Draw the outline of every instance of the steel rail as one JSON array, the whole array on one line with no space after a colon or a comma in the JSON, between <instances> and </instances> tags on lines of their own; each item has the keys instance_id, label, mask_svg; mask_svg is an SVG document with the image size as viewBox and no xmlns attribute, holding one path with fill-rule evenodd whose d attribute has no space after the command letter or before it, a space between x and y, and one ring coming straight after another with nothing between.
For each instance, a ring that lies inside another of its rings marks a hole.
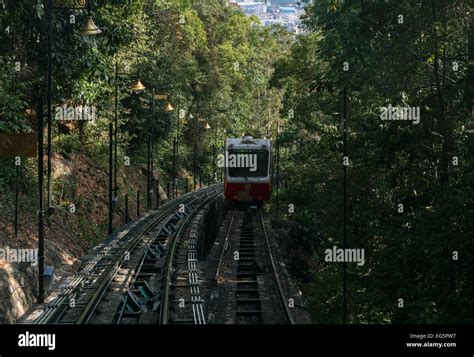
<instances>
[{"instance_id":1,"label":"steel rail","mask_svg":"<svg viewBox=\"0 0 474 357\"><path fill-rule=\"evenodd\" d=\"M187 249L188 255L188 279L190 286L189 288L191 296L191 300L192 308L193 312L194 324L206 324L206 320L204 311L202 305L204 301L201 297L199 289L199 280L198 271L196 267L196 262L189 262L189 258L192 257L195 259L197 253L196 249L197 245L198 233L199 228L202 223L203 219L203 212L201 209L194 217L192 222L191 229L190 239L188 243Z\"/></svg>"},{"instance_id":2,"label":"steel rail","mask_svg":"<svg viewBox=\"0 0 474 357\"><path fill-rule=\"evenodd\" d=\"M215 276L215 281L218 285L221 279L221 271L224 257L226 250L227 252L229 237L230 233L233 226L234 217L235 217L236 210L234 207L232 214L231 219L225 238L220 256L218 265Z\"/></svg>"},{"instance_id":3,"label":"steel rail","mask_svg":"<svg viewBox=\"0 0 474 357\"><path fill-rule=\"evenodd\" d=\"M106 274L102 276L99 282L99 285L91 299L82 312L75 324L80 324L87 323L95 310L113 279L123 262L123 257L126 252L131 252L140 241L143 236L145 235L163 219L165 215L160 215L160 217L153 221L138 235L130 239L126 246L121 249L121 255L122 259L116 261ZM201 196L197 192L191 201L191 202L195 199L199 199ZM173 211L181 202L174 205L169 209ZM212 193L212 191L203 193L204 195ZM212 194L210 198L215 197ZM187 218L191 216L190 214Z\"/></svg>"},{"instance_id":4,"label":"steel rail","mask_svg":"<svg viewBox=\"0 0 474 357\"><path fill-rule=\"evenodd\" d=\"M80 285L83 286L84 278L88 276L97 266L99 261L109 253L113 246L121 241L131 234L137 234L137 236L143 236L140 231L136 233L132 231L142 229L141 225L144 222L136 222L135 225L131 227L130 231L123 235L118 234L115 238L109 241L101 247L100 251L89 261L86 264L85 268L76 274L76 276L68 286L63 289L69 292L63 293L51 303L46 305L46 311L37 318L34 323L37 324L42 324L59 322L63 316L72 297L74 297ZM176 200L168 202L167 204L162 207L162 212L158 211L158 216L150 222L150 224L144 228L147 230L149 226L154 226L174 211L179 204L191 202L197 198L198 194L197 192L190 192ZM148 218L147 216L144 220Z\"/></svg>"},{"instance_id":5,"label":"steel rail","mask_svg":"<svg viewBox=\"0 0 474 357\"><path fill-rule=\"evenodd\" d=\"M269 256L271 264L274 277L277 285L280 298L285 310L288 320L290 324L295 324L294 318L292 316L287 303L286 298L283 292L283 289L280 282L280 278L276 268L275 260L273 256L268 237L268 235L262 213L261 208L259 208L258 213L260 217L260 221L262 226L265 238L267 249Z\"/></svg>"},{"instance_id":6,"label":"steel rail","mask_svg":"<svg viewBox=\"0 0 474 357\"><path fill-rule=\"evenodd\" d=\"M155 219L150 222L142 231L138 232L136 236L131 238L126 246L121 249L121 253L119 255L121 259L116 260L114 264L109 268L106 274L101 277L99 285L91 299L82 312L76 323L77 324L87 323L100 302L107 289L110 285L117 272L124 262L123 257L126 252L131 252L140 241L142 237L148 233L153 228L172 213L178 205L184 203L180 201L172 205L163 212ZM194 195L188 200L191 202L198 197Z\"/></svg>"},{"instance_id":7,"label":"steel rail","mask_svg":"<svg viewBox=\"0 0 474 357\"><path fill-rule=\"evenodd\" d=\"M173 267L174 259L179 239L191 220L200 210L203 207L211 200L216 196L222 192L222 189L218 189L215 194L207 198L196 207L185 219L180 226L177 232L173 241L171 249L169 254L165 272L164 285L162 296L162 302L161 307L160 320L161 324L168 324L169 320L169 300L171 280L173 271Z\"/></svg>"}]
</instances>

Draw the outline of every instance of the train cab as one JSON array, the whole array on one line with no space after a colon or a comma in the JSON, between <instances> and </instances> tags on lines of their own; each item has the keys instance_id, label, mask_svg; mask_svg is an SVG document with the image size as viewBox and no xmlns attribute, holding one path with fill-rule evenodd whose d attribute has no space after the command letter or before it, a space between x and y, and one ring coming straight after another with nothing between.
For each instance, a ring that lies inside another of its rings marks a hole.
<instances>
[{"instance_id":1,"label":"train cab","mask_svg":"<svg viewBox=\"0 0 474 357\"><path fill-rule=\"evenodd\" d=\"M261 203L270 199L271 195L271 140L265 139L256 139L249 136L241 138L228 138L225 143L224 161L225 169L224 192L225 198L229 201L251 203Z\"/></svg>"}]
</instances>

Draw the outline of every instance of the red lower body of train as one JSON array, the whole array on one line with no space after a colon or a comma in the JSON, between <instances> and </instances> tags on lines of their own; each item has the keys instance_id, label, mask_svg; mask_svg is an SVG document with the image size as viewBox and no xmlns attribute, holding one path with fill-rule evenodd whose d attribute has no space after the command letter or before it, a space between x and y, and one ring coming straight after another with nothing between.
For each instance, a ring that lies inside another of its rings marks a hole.
<instances>
[{"instance_id":1,"label":"red lower body of train","mask_svg":"<svg viewBox=\"0 0 474 357\"><path fill-rule=\"evenodd\" d=\"M226 199L232 201L249 202L262 201L266 201L270 199L271 195L271 183L241 183L225 182L224 187L224 194Z\"/></svg>"}]
</instances>

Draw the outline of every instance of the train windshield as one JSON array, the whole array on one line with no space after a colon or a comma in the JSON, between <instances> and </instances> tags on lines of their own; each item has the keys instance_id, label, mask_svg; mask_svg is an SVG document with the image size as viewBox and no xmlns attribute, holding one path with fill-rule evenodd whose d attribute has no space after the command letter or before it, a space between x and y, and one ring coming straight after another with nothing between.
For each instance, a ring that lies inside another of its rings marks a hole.
<instances>
[{"instance_id":1,"label":"train windshield","mask_svg":"<svg viewBox=\"0 0 474 357\"><path fill-rule=\"evenodd\" d=\"M234 177L266 177L268 174L268 168L269 152L266 150L255 150L238 149L234 150L229 150L227 153L226 164L229 176Z\"/></svg>"}]
</instances>

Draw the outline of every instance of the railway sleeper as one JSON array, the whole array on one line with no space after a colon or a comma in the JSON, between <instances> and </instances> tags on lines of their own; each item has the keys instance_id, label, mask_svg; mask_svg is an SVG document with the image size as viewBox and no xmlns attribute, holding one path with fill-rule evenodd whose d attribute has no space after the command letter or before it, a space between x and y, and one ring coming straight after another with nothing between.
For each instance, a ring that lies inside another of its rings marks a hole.
<instances>
[{"instance_id":1,"label":"railway sleeper","mask_svg":"<svg viewBox=\"0 0 474 357\"><path fill-rule=\"evenodd\" d=\"M238 309L240 306L240 310L236 310L236 317L240 316L251 315L256 315L262 318L262 311L260 307L258 306L248 306L244 307L243 305L237 305Z\"/></svg>"}]
</instances>

